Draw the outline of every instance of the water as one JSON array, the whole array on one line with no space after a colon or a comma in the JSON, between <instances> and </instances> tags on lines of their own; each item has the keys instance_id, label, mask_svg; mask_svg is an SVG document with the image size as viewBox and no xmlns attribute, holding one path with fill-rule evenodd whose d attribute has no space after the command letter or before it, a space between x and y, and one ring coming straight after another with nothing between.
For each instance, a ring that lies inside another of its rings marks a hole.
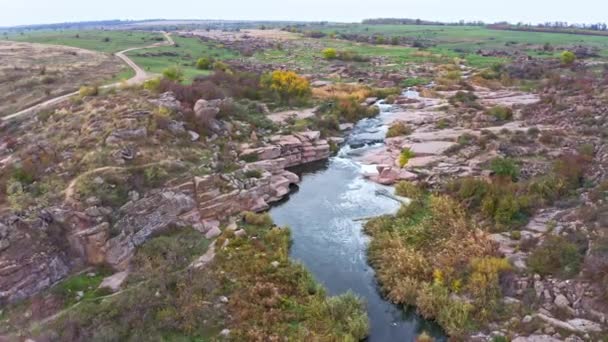
<instances>
[{"instance_id":1,"label":"water","mask_svg":"<svg viewBox=\"0 0 608 342\"><path fill-rule=\"evenodd\" d=\"M369 341L413 341L422 331L426 331L441 341L447 340L437 325L418 316L413 309L404 309L387 301L382 297L372 269L367 262L366 251L369 238L362 232L362 223L357 219L395 213L401 204L387 197L375 195L377 190L393 190L363 179L362 174L366 167L353 161L352 157L381 144L387 128L383 121L390 116L390 106L379 103L382 112L375 118L362 120L356 126L337 156L325 162L312 164L295 170L303 178L300 186L284 201L271 209L270 213L277 225L288 226L292 229L293 244L291 250L292 258L303 263L326 288L331 295L342 294L350 290L362 297L366 301L370 325Z\"/></svg>"}]
</instances>

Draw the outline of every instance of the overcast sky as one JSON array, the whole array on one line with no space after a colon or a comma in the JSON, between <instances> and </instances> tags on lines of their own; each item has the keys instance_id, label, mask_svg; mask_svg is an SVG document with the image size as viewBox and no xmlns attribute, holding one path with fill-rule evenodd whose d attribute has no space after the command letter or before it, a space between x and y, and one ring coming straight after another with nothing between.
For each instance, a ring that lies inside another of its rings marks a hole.
<instances>
[{"instance_id":1,"label":"overcast sky","mask_svg":"<svg viewBox=\"0 0 608 342\"><path fill-rule=\"evenodd\" d=\"M388 17L411 18L446 21L469 20L525 22L565 21L580 23L608 22L608 0L168 0L12 0L0 0L0 26L113 19L140 19L159 18L182 19L224 19L330 21L354 22L366 18Z\"/></svg>"}]
</instances>

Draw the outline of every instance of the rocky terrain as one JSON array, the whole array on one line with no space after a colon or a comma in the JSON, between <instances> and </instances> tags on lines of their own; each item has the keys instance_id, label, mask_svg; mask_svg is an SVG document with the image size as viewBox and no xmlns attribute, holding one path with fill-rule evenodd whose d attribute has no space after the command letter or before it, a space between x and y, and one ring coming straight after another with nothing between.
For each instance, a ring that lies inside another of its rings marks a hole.
<instances>
[{"instance_id":1,"label":"rocky terrain","mask_svg":"<svg viewBox=\"0 0 608 342\"><path fill-rule=\"evenodd\" d=\"M437 58L427 51L416 52L423 62L386 70L387 56L353 56L341 61L314 55L303 62L295 52L321 50L323 43L283 31L254 30L243 32L195 31L178 33L218 42L251 58L223 64L185 85L170 74L136 85L79 94L47 110L0 124L0 340L149 340L154 338L220 340L363 340L370 330L362 300L351 293L331 298L303 267L289 259L290 230L277 227L265 211L287 198L301 180L297 168L328 159L342 146L354 150L365 147L352 157L368 181L395 187L395 194L377 193L398 200L401 209L393 215L362 219L370 239L368 257L386 301L402 306L415 306L420 316L438 323L450 340L485 341L600 341L606 338L608 307L607 165L608 161L606 90L608 86L606 70L593 64L524 58L486 68L474 68L457 59ZM348 134L366 120L380 120L380 127L358 141L349 141ZM276 63L267 50L288 50L288 63ZM84 69L109 62L92 58ZM429 340L422 330L418 340Z\"/></svg>"}]
</instances>

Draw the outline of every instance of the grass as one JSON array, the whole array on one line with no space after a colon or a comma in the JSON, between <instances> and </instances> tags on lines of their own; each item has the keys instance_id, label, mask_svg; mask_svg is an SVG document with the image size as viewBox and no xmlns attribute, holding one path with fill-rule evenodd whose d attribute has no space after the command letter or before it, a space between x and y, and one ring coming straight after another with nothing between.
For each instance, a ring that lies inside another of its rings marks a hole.
<instances>
[{"instance_id":1,"label":"grass","mask_svg":"<svg viewBox=\"0 0 608 342\"><path fill-rule=\"evenodd\" d=\"M166 46L136 51L127 53L130 58L143 69L152 73L161 74L167 67L177 66L182 70L185 83L191 83L196 76L203 75L210 75L210 71L197 69L196 63L200 57L211 57L217 61L229 60L239 57L238 53L224 47L220 43L204 42L197 38L190 37L173 36L176 46Z\"/></svg>"},{"instance_id":2,"label":"grass","mask_svg":"<svg viewBox=\"0 0 608 342\"><path fill-rule=\"evenodd\" d=\"M90 299L68 309L55 320L37 328L36 333L43 335L50 330L61 340L108 340L147 340L200 341L221 340L220 331L230 329L229 340L244 341L265 340L360 341L368 334L368 321L363 304L359 298L351 293L333 297L327 296L326 291L301 264L289 260L290 230L274 227L265 215L248 214L250 222L255 215L255 224L239 223L239 228L247 231L247 236L238 237L228 230L216 240L215 259L203 269L193 269L188 266L198 256L206 252L210 242L200 233L190 228L182 228L151 240L140 247L132 262L134 266L123 291L113 296L101 298L94 292L102 278L101 274L90 277L86 274L71 277L50 291L70 300L79 291L84 291L84 298ZM6 313L11 317L16 311Z\"/></svg>"},{"instance_id":3,"label":"grass","mask_svg":"<svg viewBox=\"0 0 608 342\"><path fill-rule=\"evenodd\" d=\"M6 36L8 40L36 43L71 46L79 48L108 53L113 53L134 47L144 47L163 40L162 34L151 32L129 31L114 31L92 30L83 31L73 30L69 30L51 31L43 30L41 31L35 31L19 33L13 33Z\"/></svg>"},{"instance_id":4,"label":"grass","mask_svg":"<svg viewBox=\"0 0 608 342\"><path fill-rule=\"evenodd\" d=\"M353 49L363 55L369 52L376 56L390 56L392 63L425 62L431 61L436 63L457 57L466 61L469 66L480 68L489 67L497 63L504 63L510 59L505 57L483 56L476 53L480 50L489 51L502 51L509 52L522 51L531 56L545 58L558 57L562 51L576 45L584 45L598 48L600 56L608 55L608 37L550 33L491 30L484 27L467 26L368 25L352 24L342 24L338 25L313 25L307 29L337 35L343 34L356 34L364 36L405 37L413 41L422 41L431 46L422 50L405 47L393 47L385 45L353 44L357 47ZM333 39L322 39L323 43L329 47L338 48L342 41L334 40L335 44L328 44ZM435 57L416 58L416 51L424 51ZM543 51L542 47L547 43L554 48L554 52ZM400 56L395 56L396 51Z\"/></svg>"}]
</instances>

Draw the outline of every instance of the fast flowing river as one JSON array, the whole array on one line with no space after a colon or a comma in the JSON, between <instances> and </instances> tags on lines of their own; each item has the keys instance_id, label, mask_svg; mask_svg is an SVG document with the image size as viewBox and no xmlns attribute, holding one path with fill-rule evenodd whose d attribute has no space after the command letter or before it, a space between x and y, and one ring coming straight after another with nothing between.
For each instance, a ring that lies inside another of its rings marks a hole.
<instances>
[{"instance_id":1,"label":"fast flowing river","mask_svg":"<svg viewBox=\"0 0 608 342\"><path fill-rule=\"evenodd\" d=\"M374 270L368 265L366 251L369 238L362 232L362 222L357 219L395 213L401 205L395 200L375 194L379 191L393 190L365 180L362 175L366 167L354 161L353 157L382 143L387 130L386 119L390 117L391 106L379 104L381 112L376 118L360 120L351 133L339 153L325 162L312 164L295 170L302 178L302 182L289 198L271 209L270 213L276 224L291 227L293 243L291 250L292 258L303 263L326 288L331 295L339 295L351 290L366 301L370 325L369 341L413 341L422 331L426 331L439 341L446 341L445 337L437 325L418 316L413 309L406 309L392 304L382 296L374 275Z\"/></svg>"}]
</instances>

